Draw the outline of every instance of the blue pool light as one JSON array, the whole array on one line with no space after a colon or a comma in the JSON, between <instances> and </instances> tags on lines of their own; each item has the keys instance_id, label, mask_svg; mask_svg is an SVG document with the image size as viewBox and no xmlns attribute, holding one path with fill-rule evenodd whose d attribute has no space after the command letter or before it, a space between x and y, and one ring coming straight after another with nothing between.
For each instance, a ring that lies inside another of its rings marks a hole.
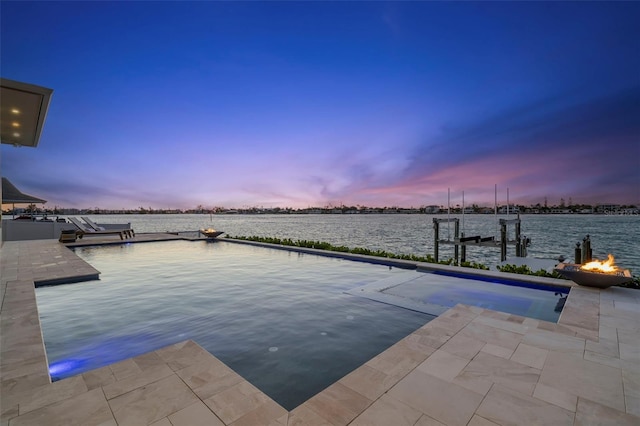
<instances>
[{"instance_id":1,"label":"blue pool light","mask_svg":"<svg viewBox=\"0 0 640 426\"><path fill-rule=\"evenodd\" d=\"M59 361L49 364L49 372L50 376L54 381L63 378L68 377L72 375L77 371L79 372L84 371L84 367L88 364L88 359L83 359L72 358L68 359L63 359Z\"/></svg>"}]
</instances>

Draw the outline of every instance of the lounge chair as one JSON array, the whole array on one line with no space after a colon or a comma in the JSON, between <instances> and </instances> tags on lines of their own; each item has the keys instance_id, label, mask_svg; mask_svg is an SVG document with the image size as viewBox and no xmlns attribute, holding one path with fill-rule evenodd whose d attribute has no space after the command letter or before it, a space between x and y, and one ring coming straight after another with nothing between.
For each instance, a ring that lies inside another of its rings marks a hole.
<instances>
[{"instance_id":1,"label":"lounge chair","mask_svg":"<svg viewBox=\"0 0 640 426\"><path fill-rule=\"evenodd\" d=\"M87 223L90 227L96 231L103 231L107 230L107 229L98 225L89 218L87 217L82 217L82 220ZM122 231L128 236L126 237L134 237L135 233L133 229L127 228L123 228L119 230ZM114 230L116 229L111 229Z\"/></svg>"},{"instance_id":2,"label":"lounge chair","mask_svg":"<svg viewBox=\"0 0 640 426\"><path fill-rule=\"evenodd\" d=\"M127 234L122 230L96 230L92 228L87 226L75 217L70 217L69 220L79 229L76 233L79 239L86 235L119 235L120 239L124 239Z\"/></svg>"}]
</instances>

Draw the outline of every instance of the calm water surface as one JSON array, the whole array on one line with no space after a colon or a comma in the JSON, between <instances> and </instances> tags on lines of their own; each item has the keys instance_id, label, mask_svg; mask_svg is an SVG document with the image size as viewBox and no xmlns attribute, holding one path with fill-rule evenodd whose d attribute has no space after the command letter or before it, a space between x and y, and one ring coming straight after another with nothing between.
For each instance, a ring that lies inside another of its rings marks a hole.
<instances>
[{"instance_id":1,"label":"calm water surface","mask_svg":"<svg viewBox=\"0 0 640 426\"><path fill-rule=\"evenodd\" d=\"M36 293L51 374L56 379L64 378L189 339L193 340L286 408L291 409L339 379L429 321L433 316L345 294L347 290L406 271L385 266L217 241L172 241L149 244L125 244L114 246L78 248L76 253L102 272L99 281L38 288Z\"/></svg>"},{"instance_id":2,"label":"calm water surface","mask_svg":"<svg viewBox=\"0 0 640 426\"><path fill-rule=\"evenodd\" d=\"M92 216L97 222L116 223L131 223L136 232L191 231L211 226L232 236L260 236L323 241L333 244L387 251L392 253L424 255L433 254L433 217L443 218L447 215L398 214L394 215L381 214L365 215L203 215L102 215ZM634 275L640 275L640 215L522 215L522 233L533 240L528 250L529 257L546 258L556 258L561 255L573 260L575 244L589 234L591 238L594 257L605 260L608 253L614 254L618 266L631 269ZM464 215L464 230L466 235L499 236L495 215ZM493 266L499 262L500 249L469 247L467 251L467 259ZM453 246L440 246L440 258L453 257ZM448 230L446 224L441 224L441 237L453 236L453 226ZM515 255L514 247L509 246L508 256ZM509 238L513 238L513 230L511 226ZM450 215L458 218L463 219L462 215ZM504 214L498 218L508 218Z\"/></svg>"}]
</instances>

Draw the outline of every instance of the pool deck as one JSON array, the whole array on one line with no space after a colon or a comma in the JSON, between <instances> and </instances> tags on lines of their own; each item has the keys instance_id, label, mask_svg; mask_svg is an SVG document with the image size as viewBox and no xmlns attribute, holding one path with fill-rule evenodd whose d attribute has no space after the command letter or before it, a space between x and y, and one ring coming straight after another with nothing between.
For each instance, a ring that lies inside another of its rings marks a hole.
<instances>
[{"instance_id":1,"label":"pool deck","mask_svg":"<svg viewBox=\"0 0 640 426\"><path fill-rule=\"evenodd\" d=\"M186 341L51 384L36 302L34 283L92 279L100 273L56 240L5 242L0 251L1 264L0 311L0 425L101 425L195 426L200 425L419 425L467 425L472 426L526 424L571 425L640 425L640 291L617 287L602 290L573 286L558 324L462 305L452 308L290 412L272 400L194 342ZM132 242L174 239L166 234L140 234ZM123 243L110 237L90 237L93 243Z\"/></svg>"}]
</instances>

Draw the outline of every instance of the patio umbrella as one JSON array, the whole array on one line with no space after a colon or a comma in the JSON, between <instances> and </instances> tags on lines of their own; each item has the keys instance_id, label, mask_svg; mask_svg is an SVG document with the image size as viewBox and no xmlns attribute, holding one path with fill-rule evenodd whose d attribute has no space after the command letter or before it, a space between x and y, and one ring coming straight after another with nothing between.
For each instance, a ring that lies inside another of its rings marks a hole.
<instances>
[{"instance_id":1,"label":"patio umbrella","mask_svg":"<svg viewBox=\"0 0 640 426\"><path fill-rule=\"evenodd\" d=\"M39 203L43 204L47 201L24 193L23 193L5 177L2 177L2 204L12 204L12 214L15 214L15 204L32 204Z\"/></svg>"},{"instance_id":2,"label":"patio umbrella","mask_svg":"<svg viewBox=\"0 0 640 426\"><path fill-rule=\"evenodd\" d=\"M24 193L23 193L5 177L2 177L2 204L24 204L39 203L43 204L47 201Z\"/></svg>"}]
</instances>

